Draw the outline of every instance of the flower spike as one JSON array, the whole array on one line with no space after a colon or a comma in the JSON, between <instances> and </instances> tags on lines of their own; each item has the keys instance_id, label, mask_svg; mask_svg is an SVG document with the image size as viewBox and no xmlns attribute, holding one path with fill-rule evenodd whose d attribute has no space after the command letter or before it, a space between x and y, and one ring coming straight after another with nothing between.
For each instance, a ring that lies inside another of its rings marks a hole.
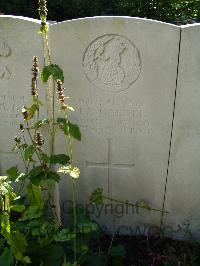
<instances>
[{"instance_id":1,"label":"flower spike","mask_svg":"<svg viewBox=\"0 0 200 266\"><path fill-rule=\"evenodd\" d=\"M33 58L33 65L32 72L33 76L31 86L31 93L34 98L37 98L38 96L38 86L37 86L39 71L38 63L38 59L35 55Z\"/></svg>"},{"instance_id":2,"label":"flower spike","mask_svg":"<svg viewBox=\"0 0 200 266\"><path fill-rule=\"evenodd\" d=\"M39 14L42 21L45 22L46 20L48 9L47 8L47 4L46 6L47 1L45 0L39 0L39 7L38 11L39 9Z\"/></svg>"}]
</instances>

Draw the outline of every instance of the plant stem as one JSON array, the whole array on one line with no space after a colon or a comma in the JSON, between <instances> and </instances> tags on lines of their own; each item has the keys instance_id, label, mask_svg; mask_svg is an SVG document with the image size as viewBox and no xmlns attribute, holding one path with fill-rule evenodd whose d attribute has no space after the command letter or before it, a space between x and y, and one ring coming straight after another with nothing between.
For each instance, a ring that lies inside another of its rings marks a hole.
<instances>
[{"instance_id":1,"label":"plant stem","mask_svg":"<svg viewBox=\"0 0 200 266\"><path fill-rule=\"evenodd\" d=\"M51 134L50 132L51 136L50 145L51 146L50 155L53 155L54 153L55 135L55 124L54 126L55 118L55 92L56 90L55 85L55 81L53 81L52 92L52 119Z\"/></svg>"},{"instance_id":2,"label":"plant stem","mask_svg":"<svg viewBox=\"0 0 200 266\"><path fill-rule=\"evenodd\" d=\"M39 110L39 106L38 104L38 109L36 110L37 114L37 117L34 113L34 119L37 121L34 123L38 123L40 116ZM33 97L33 104L36 104L38 100L38 97L36 101ZM35 128L34 136L36 136L37 128ZM36 120L35 118L36 116Z\"/></svg>"},{"instance_id":3,"label":"plant stem","mask_svg":"<svg viewBox=\"0 0 200 266\"><path fill-rule=\"evenodd\" d=\"M48 40L48 36L47 33L44 33L43 36L44 43L46 48L47 55L46 59L47 57L47 64L51 64L51 56L49 44Z\"/></svg>"},{"instance_id":4,"label":"plant stem","mask_svg":"<svg viewBox=\"0 0 200 266\"><path fill-rule=\"evenodd\" d=\"M123 201L111 198L103 195L102 197L105 199L106 199L116 202L124 204L135 207L144 209L148 210L147 207L139 206L141 205L131 203L126 201ZM153 211L162 212L164 211L158 209L152 208L150 207L149 211ZM165 211L165 213L170 213L167 211Z\"/></svg>"},{"instance_id":5,"label":"plant stem","mask_svg":"<svg viewBox=\"0 0 200 266\"><path fill-rule=\"evenodd\" d=\"M28 171L29 166L27 166L22 152L21 148L19 148L22 159L24 163L26 170L26 174ZM25 182L25 180L24 180L22 181L21 182L21 183L18 189L17 194L19 195L23 189Z\"/></svg>"},{"instance_id":6,"label":"plant stem","mask_svg":"<svg viewBox=\"0 0 200 266\"><path fill-rule=\"evenodd\" d=\"M57 216L57 214L55 210L55 207L51 201L51 197L49 195L48 197L48 203L49 203L52 214L56 221L58 221L59 220Z\"/></svg>"},{"instance_id":7,"label":"plant stem","mask_svg":"<svg viewBox=\"0 0 200 266\"><path fill-rule=\"evenodd\" d=\"M27 166L24 158L23 153L21 149L21 147L19 147L20 153L25 167L27 173L28 171L28 166Z\"/></svg>"},{"instance_id":8,"label":"plant stem","mask_svg":"<svg viewBox=\"0 0 200 266\"><path fill-rule=\"evenodd\" d=\"M52 104L51 117L50 117L52 120L50 136L50 155L52 156L54 154L54 150L55 134L55 127L54 123L55 115L55 90L56 92L55 86L55 82L56 81L52 80L53 84L52 87ZM50 48L49 46L48 35L46 31L44 34L43 32L43 46L44 50L45 62L46 65L50 65L52 64L51 57ZM47 105L49 106L48 100L47 101ZM48 96L46 97L48 98Z\"/></svg>"},{"instance_id":9,"label":"plant stem","mask_svg":"<svg viewBox=\"0 0 200 266\"><path fill-rule=\"evenodd\" d=\"M112 237L109 247L108 251L105 262L104 266L106 266L108 262L109 256L111 251L112 245L114 240L115 234L113 234Z\"/></svg>"},{"instance_id":10,"label":"plant stem","mask_svg":"<svg viewBox=\"0 0 200 266\"><path fill-rule=\"evenodd\" d=\"M51 123L49 126L49 140L50 158L53 154L54 156L55 148L55 99L56 87L55 82L52 77L48 82L48 87L46 90L47 113L48 118L50 119ZM50 48L48 38L48 33L46 32L44 33L43 34L43 45L44 53L45 65L50 65L52 64ZM54 190L54 195L52 195L52 191L48 193L49 199L53 198L54 199L52 199L56 206L54 212L57 215L54 215L55 220L56 220L60 223L61 223L60 218L60 211L59 200L55 198L56 194L59 198L58 190L58 186L57 184ZM53 168L51 163L50 162L49 166L51 169ZM52 90L50 90L51 84L52 86Z\"/></svg>"},{"instance_id":11,"label":"plant stem","mask_svg":"<svg viewBox=\"0 0 200 266\"><path fill-rule=\"evenodd\" d=\"M65 116L67 124L67 137L69 145L69 151L70 163L72 166L73 154L73 150L71 138L69 124L68 116L66 110L65 112Z\"/></svg>"},{"instance_id":12,"label":"plant stem","mask_svg":"<svg viewBox=\"0 0 200 266\"><path fill-rule=\"evenodd\" d=\"M73 216L74 220L74 244L73 242L74 246L74 263L76 263L76 225L77 221L76 212L76 196L75 185L75 181L73 177L72 180L72 184L73 200L73 214L74 218Z\"/></svg>"},{"instance_id":13,"label":"plant stem","mask_svg":"<svg viewBox=\"0 0 200 266\"><path fill-rule=\"evenodd\" d=\"M18 189L17 194L17 195L21 195L20 194L22 191L24 187L25 183L25 181L22 181Z\"/></svg>"},{"instance_id":14,"label":"plant stem","mask_svg":"<svg viewBox=\"0 0 200 266\"><path fill-rule=\"evenodd\" d=\"M76 251L76 233L77 222L76 205L76 191L75 184L75 180L72 176L72 184L73 202L73 215L74 225L73 223L74 229L74 260L75 265L76 263L77 258ZM70 164L72 167L73 155L73 151L71 137L70 133L69 122L68 118L67 111L65 111L65 116L67 124L67 138L69 145L69 150Z\"/></svg>"},{"instance_id":15,"label":"plant stem","mask_svg":"<svg viewBox=\"0 0 200 266\"><path fill-rule=\"evenodd\" d=\"M29 129L29 124L27 121L27 129L26 127L27 130L33 145L35 146L35 144ZM40 158L39 154L37 150L37 149L36 147L35 151L39 160L41 165L43 164Z\"/></svg>"}]
</instances>

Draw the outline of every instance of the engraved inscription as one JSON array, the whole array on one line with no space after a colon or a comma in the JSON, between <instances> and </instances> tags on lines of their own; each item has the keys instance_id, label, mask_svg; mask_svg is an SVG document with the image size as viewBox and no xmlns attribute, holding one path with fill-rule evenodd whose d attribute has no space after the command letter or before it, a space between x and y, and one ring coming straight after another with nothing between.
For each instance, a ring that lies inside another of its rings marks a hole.
<instances>
[{"instance_id":1,"label":"engraved inscription","mask_svg":"<svg viewBox=\"0 0 200 266\"><path fill-rule=\"evenodd\" d=\"M0 86L4 85L11 77L11 73L8 68L4 66L2 68L0 65Z\"/></svg>"},{"instance_id":2,"label":"engraved inscription","mask_svg":"<svg viewBox=\"0 0 200 266\"><path fill-rule=\"evenodd\" d=\"M19 97L18 97L14 95L6 94L2 94L4 95L0 95L0 112L1 114L0 125L3 129L3 127L8 128L14 128L19 125L19 120L22 119L21 110L21 106L23 106L25 101L25 96Z\"/></svg>"},{"instance_id":3,"label":"engraved inscription","mask_svg":"<svg viewBox=\"0 0 200 266\"><path fill-rule=\"evenodd\" d=\"M5 66L4 61L2 64L3 58L9 57L11 54L11 50L10 48L3 39L0 38L0 86L6 85L5 84L11 77L11 73L7 66Z\"/></svg>"},{"instance_id":4,"label":"engraved inscription","mask_svg":"<svg viewBox=\"0 0 200 266\"><path fill-rule=\"evenodd\" d=\"M83 68L86 76L89 81L96 86L101 89L105 91L112 92L118 92L123 91L129 88L138 78L140 74L141 70L141 60L139 51L137 47L130 40L123 36L114 34L108 34L100 37L94 40L87 48L84 54L83 61Z\"/></svg>"},{"instance_id":5,"label":"engraved inscription","mask_svg":"<svg viewBox=\"0 0 200 266\"><path fill-rule=\"evenodd\" d=\"M0 38L0 57L7 57L11 55L11 50L4 40Z\"/></svg>"},{"instance_id":6,"label":"engraved inscription","mask_svg":"<svg viewBox=\"0 0 200 266\"><path fill-rule=\"evenodd\" d=\"M93 136L98 135L109 137L110 136L131 136L135 134L143 134L148 135L151 129L149 120L148 120L144 104L143 102L130 100L126 101L108 98L103 100L103 99L96 100L86 97L86 99L73 100L72 106L73 105L76 111L71 114L72 119L79 124L83 132L85 132L89 135Z\"/></svg>"}]
</instances>

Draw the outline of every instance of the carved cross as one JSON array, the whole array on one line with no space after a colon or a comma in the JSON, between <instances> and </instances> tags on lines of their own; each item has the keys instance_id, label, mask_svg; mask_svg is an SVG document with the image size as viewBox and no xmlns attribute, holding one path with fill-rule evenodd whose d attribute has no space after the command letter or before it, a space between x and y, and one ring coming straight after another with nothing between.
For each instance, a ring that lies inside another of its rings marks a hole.
<instances>
[{"instance_id":1,"label":"carved cross","mask_svg":"<svg viewBox=\"0 0 200 266\"><path fill-rule=\"evenodd\" d=\"M135 166L134 162L133 164L121 164L113 163L112 160L111 152L112 150L112 139L108 139L108 153L107 162L98 163L96 162L90 162L86 161L86 167L90 167L107 168L108 170L108 181L110 180L111 174L111 170L114 168L127 169L131 169ZM109 187L108 189L108 195L109 193Z\"/></svg>"}]
</instances>

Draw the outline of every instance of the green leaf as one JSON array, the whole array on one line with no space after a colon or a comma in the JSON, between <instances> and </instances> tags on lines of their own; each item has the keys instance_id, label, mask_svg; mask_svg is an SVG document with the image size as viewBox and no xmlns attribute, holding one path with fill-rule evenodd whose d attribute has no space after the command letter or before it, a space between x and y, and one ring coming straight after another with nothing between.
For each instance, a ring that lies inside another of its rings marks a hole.
<instances>
[{"instance_id":1,"label":"green leaf","mask_svg":"<svg viewBox=\"0 0 200 266\"><path fill-rule=\"evenodd\" d=\"M27 256L26 256L21 260L27 264L31 264L31 261L29 257Z\"/></svg>"},{"instance_id":2,"label":"green leaf","mask_svg":"<svg viewBox=\"0 0 200 266\"><path fill-rule=\"evenodd\" d=\"M76 209L77 214L77 218L78 224L81 224L79 225L84 224L92 222L91 221L90 217L88 213L85 209L81 207L77 207L77 211Z\"/></svg>"},{"instance_id":3,"label":"green leaf","mask_svg":"<svg viewBox=\"0 0 200 266\"><path fill-rule=\"evenodd\" d=\"M38 167L34 167L29 173L30 178L31 177L35 177L41 174L42 172L43 174L43 170L41 166L36 166Z\"/></svg>"},{"instance_id":4,"label":"green leaf","mask_svg":"<svg viewBox=\"0 0 200 266\"><path fill-rule=\"evenodd\" d=\"M61 231L56 233L53 237L54 241L59 242L63 242L68 241L74 239L75 236L74 233L70 232L70 230L68 229L62 229Z\"/></svg>"},{"instance_id":5,"label":"green leaf","mask_svg":"<svg viewBox=\"0 0 200 266\"><path fill-rule=\"evenodd\" d=\"M94 203L98 205L104 204L103 203L103 190L102 188L98 188L90 195L89 199L90 203Z\"/></svg>"},{"instance_id":6,"label":"green leaf","mask_svg":"<svg viewBox=\"0 0 200 266\"><path fill-rule=\"evenodd\" d=\"M64 154L60 154L56 155L52 155L50 158L50 162L53 164L59 164L64 165L68 164L70 160L69 156L68 156Z\"/></svg>"},{"instance_id":7,"label":"green leaf","mask_svg":"<svg viewBox=\"0 0 200 266\"><path fill-rule=\"evenodd\" d=\"M95 222L91 221L91 219L88 213L84 208L79 207L78 206L76 210L77 212L77 231L80 233L87 234L92 233L92 235L96 235L96 236L100 234L101 233L101 229L99 225Z\"/></svg>"},{"instance_id":8,"label":"green leaf","mask_svg":"<svg viewBox=\"0 0 200 266\"><path fill-rule=\"evenodd\" d=\"M59 173L68 174L73 178L76 179L79 177L80 173L79 169L77 167L73 167L70 165L68 166L63 166L58 169L58 171Z\"/></svg>"},{"instance_id":9,"label":"green leaf","mask_svg":"<svg viewBox=\"0 0 200 266\"><path fill-rule=\"evenodd\" d=\"M40 186L41 181L46 178L47 172L45 171L44 170L41 166L36 166L38 167L34 167L29 173L30 179L33 184L38 186L39 184Z\"/></svg>"},{"instance_id":10,"label":"green leaf","mask_svg":"<svg viewBox=\"0 0 200 266\"><path fill-rule=\"evenodd\" d=\"M79 238L77 244L77 253L81 254L79 256L79 263L80 265L84 265L85 263L83 262L87 261L87 257L90 256L90 249L89 245L91 238L89 237L83 236L84 238L84 240L83 240Z\"/></svg>"},{"instance_id":11,"label":"green leaf","mask_svg":"<svg viewBox=\"0 0 200 266\"><path fill-rule=\"evenodd\" d=\"M61 266L77 266L76 262L75 264L73 263L64 261L63 263L65 263Z\"/></svg>"},{"instance_id":12,"label":"green leaf","mask_svg":"<svg viewBox=\"0 0 200 266\"><path fill-rule=\"evenodd\" d=\"M33 103L31 107L27 108L28 114L28 118L25 120L29 120L34 116L35 112L39 109L39 103Z\"/></svg>"},{"instance_id":13,"label":"green leaf","mask_svg":"<svg viewBox=\"0 0 200 266\"><path fill-rule=\"evenodd\" d=\"M69 120L68 122L69 128L69 132L72 137L80 141L81 139L81 133L78 125L72 124Z\"/></svg>"},{"instance_id":14,"label":"green leaf","mask_svg":"<svg viewBox=\"0 0 200 266\"><path fill-rule=\"evenodd\" d=\"M52 65L45 66L42 71L41 76L41 80L46 83L51 75L52 75L54 80L57 81L57 80L61 80L62 83L64 83L64 76L63 72L59 66L54 64L50 64Z\"/></svg>"},{"instance_id":15,"label":"green leaf","mask_svg":"<svg viewBox=\"0 0 200 266\"><path fill-rule=\"evenodd\" d=\"M33 127L33 129L38 129L44 125L45 124L49 124L49 119L42 119L44 120L40 120L36 123L35 124Z\"/></svg>"},{"instance_id":16,"label":"green leaf","mask_svg":"<svg viewBox=\"0 0 200 266\"><path fill-rule=\"evenodd\" d=\"M3 212L1 216L1 233L5 238L8 242L10 238L10 224L9 217L8 213L4 212Z\"/></svg>"},{"instance_id":17,"label":"green leaf","mask_svg":"<svg viewBox=\"0 0 200 266\"><path fill-rule=\"evenodd\" d=\"M14 258L12 252L12 250L7 248L5 248L5 249L1 256L0 257L0 265L5 266L12 266L14 262Z\"/></svg>"},{"instance_id":18,"label":"green leaf","mask_svg":"<svg viewBox=\"0 0 200 266\"><path fill-rule=\"evenodd\" d=\"M31 160L33 155L35 151L35 149L34 145L29 145L31 146L27 146L24 151L24 157L25 161Z\"/></svg>"},{"instance_id":19,"label":"green leaf","mask_svg":"<svg viewBox=\"0 0 200 266\"><path fill-rule=\"evenodd\" d=\"M56 244L52 244L39 251L39 255L41 256L43 262L43 266L50 266L61 265L61 264L64 260L64 255L65 255L63 247L57 243Z\"/></svg>"},{"instance_id":20,"label":"green leaf","mask_svg":"<svg viewBox=\"0 0 200 266\"><path fill-rule=\"evenodd\" d=\"M23 150L29 146L25 143L20 146Z\"/></svg>"},{"instance_id":21,"label":"green leaf","mask_svg":"<svg viewBox=\"0 0 200 266\"><path fill-rule=\"evenodd\" d=\"M24 213L22 218L19 220L23 221L35 219L41 217L41 213L42 214L40 209L36 206L30 206Z\"/></svg>"},{"instance_id":22,"label":"green leaf","mask_svg":"<svg viewBox=\"0 0 200 266\"><path fill-rule=\"evenodd\" d=\"M6 245L5 242L5 238L4 240L3 236L1 236L0 241L0 254L2 254Z\"/></svg>"},{"instance_id":23,"label":"green leaf","mask_svg":"<svg viewBox=\"0 0 200 266\"><path fill-rule=\"evenodd\" d=\"M81 133L78 125L74 124L72 124L69 120L68 122L70 133L71 136L80 141L81 139Z\"/></svg>"},{"instance_id":24,"label":"green leaf","mask_svg":"<svg viewBox=\"0 0 200 266\"><path fill-rule=\"evenodd\" d=\"M60 177L56 172L50 171L47 173L47 178L50 179L52 179L56 181L57 182L61 181L60 180Z\"/></svg>"},{"instance_id":25,"label":"green leaf","mask_svg":"<svg viewBox=\"0 0 200 266\"><path fill-rule=\"evenodd\" d=\"M25 206L23 205L12 205L11 208L12 211L19 212L20 213L24 211L25 210Z\"/></svg>"},{"instance_id":26,"label":"green leaf","mask_svg":"<svg viewBox=\"0 0 200 266\"><path fill-rule=\"evenodd\" d=\"M13 182L17 182L25 180L26 176L24 173L19 174L18 171L18 170L17 166L16 166L9 168L6 172L6 173L10 181L11 180Z\"/></svg>"},{"instance_id":27,"label":"green leaf","mask_svg":"<svg viewBox=\"0 0 200 266\"><path fill-rule=\"evenodd\" d=\"M43 153L40 153L40 157L43 162L48 163L49 163L50 159L47 154Z\"/></svg>"},{"instance_id":28,"label":"green leaf","mask_svg":"<svg viewBox=\"0 0 200 266\"><path fill-rule=\"evenodd\" d=\"M26 192L27 190L27 197L29 201L30 205L35 206L36 206L40 209L42 209L44 207L44 203L43 201L41 189L40 187L30 183L27 187Z\"/></svg>"},{"instance_id":29,"label":"green leaf","mask_svg":"<svg viewBox=\"0 0 200 266\"><path fill-rule=\"evenodd\" d=\"M15 182L24 181L26 179L27 175L25 173L21 173L17 178L15 181Z\"/></svg>"},{"instance_id":30,"label":"green leaf","mask_svg":"<svg viewBox=\"0 0 200 266\"><path fill-rule=\"evenodd\" d=\"M124 246L120 244L116 245L118 246L113 246L111 249L111 253L110 253L112 257L117 257L124 258L126 254L126 252Z\"/></svg>"},{"instance_id":31,"label":"green leaf","mask_svg":"<svg viewBox=\"0 0 200 266\"><path fill-rule=\"evenodd\" d=\"M78 224L78 230L80 233L84 233L85 234L97 231L99 228L97 224L92 222L85 222L87 223L82 223Z\"/></svg>"},{"instance_id":32,"label":"green leaf","mask_svg":"<svg viewBox=\"0 0 200 266\"><path fill-rule=\"evenodd\" d=\"M66 255L65 254L64 259L62 266L68 266L67 263L66 259Z\"/></svg>"},{"instance_id":33,"label":"green leaf","mask_svg":"<svg viewBox=\"0 0 200 266\"><path fill-rule=\"evenodd\" d=\"M26 237L21 233L17 231L12 231L11 238L11 248L15 257L17 258L15 259L21 260L23 257L23 253L26 251L27 245Z\"/></svg>"},{"instance_id":34,"label":"green leaf","mask_svg":"<svg viewBox=\"0 0 200 266\"><path fill-rule=\"evenodd\" d=\"M149 211L151 211L152 208L149 206L149 204L143 201L141 201L140 203L139 201L138 207L145 209Z\"/></svg>"},{"instance_id":35,"label":"green leaf","mask_svg":"<svg viewBox=\"0 0 200 266\"><path fill-rule=\"evenodd\" d=\"M9 168L6 172L6 173L10 180L14 182L18 177L19 175L17 166L16 166Z\"/></svg>"},{"instance_id":36,"label":"green leaf","mask_svg":"<svg viewBox=\"0 0 200 266\"><path fill-rule=\"evenodd\" d=\"M92 265L99 266L105 265L105 262L107 258L106 259L106 254L102 251L97 251L99 252L95 252L91 253L91 255L88 259L88 263L89 261L88 265Z\"/></svg>"},{"instance_id":37,"label":"green leaf","mask_svg":"<svg viewBox=\"0 0 200 266\"><path fill-rule=\"evenodd\" d=\"M58 117L57 119L57 123L60 124L65 124L66 123L66 119L61 117Z\"/></svg>"},{"instance_id":38,"label":"green leaf","mask_svg":"<svg viewBox=\"0 0 200 266\"><path fill-rule=\"evenodd\" d=\"M41 188L44 190L46 190L51 189L55 187L57 181L56 181L52 179L41 179L40 184Z\"/></svg>"},{"instance_id":39,"label":"green leaf","mask_svg":"<svg viewBox=\"0 0 200 266\"><path fill-rule=\"evenodd\" d=\"M70 134L70 136L71 136L75 139L80 141L81 139L81 133L78 125L74 124L69 121L67 122L68 121L64 118L57 118L57 122L60 126L60 127L63 131L65 135L69 135ZM67 133L69 132L69 134Z\"/></svg>"},{"instance_id":40,"label":"green leaf","mask_svg":"<svg viewBox=\"0 0 200 266\"><path fill-rule=\"evenodd\" d=\"M11 181L9 181L7 176L0 176L0 192L1 196L5 196L9 198L13 198L13 200L16 196L16 195L13 191L13 189L11 185L10 186ZM9 207L9 201L6 201L6 204L5 208Z\"/></svg>"}]
</instances>

